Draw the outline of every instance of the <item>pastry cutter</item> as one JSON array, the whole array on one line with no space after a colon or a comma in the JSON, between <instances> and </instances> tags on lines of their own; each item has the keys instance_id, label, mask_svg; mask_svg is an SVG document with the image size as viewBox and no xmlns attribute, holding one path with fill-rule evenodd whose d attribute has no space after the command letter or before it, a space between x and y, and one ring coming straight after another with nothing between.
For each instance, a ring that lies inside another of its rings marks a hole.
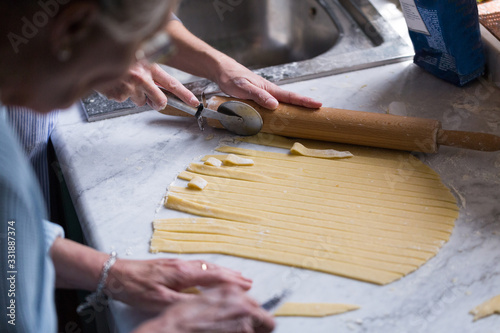
<instances>
[{"instance_id":1,"label":"pastry cutter","mask_svg":"<svg viewBox=\"0 0 500 333\"><path fill-rule=\"evenodd\" d=\"M197 108L189 106L176 98L168 94L168 106L169 106L194 116L197 120L200 130L204 130L205 118L215 119L219 121L225 129L238 135L248 136L258 134L262 128L263 124L262 117L254 108L247 104L237 101L231 101L225 102L218 106L217 110L208 109L201 103Z\"/></svg>"},{"instance_id":2,"label":"pastry cutter","mask_svg":"<svg viewBox=\"0 0 500 333\"><path fill-rule=\"evenodd\" d=\"M262 308L267 311L270 312L273 310L277 309L278 306L282 304L285 299L291 294L292 290L290 288L286 288L262 304L261 305Z\"/></svg>"}]
</instances>

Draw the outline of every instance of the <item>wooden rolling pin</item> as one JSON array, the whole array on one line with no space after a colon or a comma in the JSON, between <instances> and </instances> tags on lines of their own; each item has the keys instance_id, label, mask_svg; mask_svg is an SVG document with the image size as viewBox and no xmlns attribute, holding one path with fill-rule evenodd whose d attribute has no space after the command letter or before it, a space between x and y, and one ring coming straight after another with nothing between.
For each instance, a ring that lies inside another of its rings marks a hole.
<instances>
[{"instance_id":1,"label":"wooden rolling pin","mask_svg":"<svg viewBox=\"0 0 500 333\"><path fill-rule=\"evenodd\" d=\"M416 151L428 153L436 153L440 145L484 151L500 151L500 137L491 134L472 132L443 130L439 121L435 120L375 113L323 107L318 109L312 109L281 103L276 110L269 110L261 107L252 101L244 100L238 100L248 104L255 108L261 115L263 119L263 127L261 132L291 137L319 140L409 151ZM207 108L216 110L220 104L229 100L237 100L239 99L215 96L207 100ZM170 115L188 115L167 106L167 108L159 112ZM217 120L207 119L209 126L223 128Z\"/></svg>"}]
</instances>

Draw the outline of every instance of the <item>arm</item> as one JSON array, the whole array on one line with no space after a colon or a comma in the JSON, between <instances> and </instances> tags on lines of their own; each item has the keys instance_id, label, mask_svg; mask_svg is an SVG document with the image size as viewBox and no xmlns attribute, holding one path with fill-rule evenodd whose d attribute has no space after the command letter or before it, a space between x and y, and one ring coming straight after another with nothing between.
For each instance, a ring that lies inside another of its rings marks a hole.
<instances>
[{"instance_id":1,"label":"arm","mask_svg":"<svg viewBox=\"0 0 500 333\"><path fill-rule=\"evenodd\" d=\"M106 289L112 298L140 308L144 310L163 311L159 316L142 324L134 333L156 332L160 333L219 332L239 332L243 331L269 333L275 326L271 315L265 311L244 292L251 287L251 281L231 270L199 261L185 261L164 259L147 261L119 260L111 267L106 284ZM50 251L56 271L57 287L96 290L103 266L108 259L107 255L69 240L58 238L53 244ZM220 285L205 292L199 296L180 293L178 291L194 285L209 286Z\"/></svg>"},{"instance_id":2,"label":"arm","mask_svg":"<svg viewBox=\"0 0 500 333\"><path fill-rule=\"evenodd\" d=\"M81 289L91 291L96 289L99 282L100 276L104 264L109 256L105 254L67 239L57 238L54 242L50 250L50 254L53 261L56 273L56 287L60 288L75 289Z\"/></svg>"},{"instance_id":3,"label":"arm","mask_svg":"<svg viewBox=\"0 0 500 333\"><path fill-rule=\"evenodd\" d=\"M202 261L184 261L173 259L143 260L132 260L118 259L110 270L105 284L106 290L112 298L134 306L138 306L145 310L159 311L176 301L196 298L196 296L180 293L181 290L194 286L212 286L220 284L229 284L247 290L251 287L251 281L245 278L239 273L213 264L205 263L208 269L202 270ZM51 247L51 255L56 272L56 285L61 288L74 288L92 291L97 288L103 267L109 256L90 248L66 239L58 238Z\"/></svg>"},{"instance_id":4,"label":"arm","mask_svg":"<svg viewBox=\"0 0 500 333\"><path fill-rule=\"evenodd\" d=\"M168 65L201 77L207 78L218 84L222 91L231 96L246 99L250 99L267 108L274 109L278 106L278 101L313 108L321 107L321 103L309 98L283 89L259 76L234 60L205 43L187 30L182 23L176 20L172 20L166 25L166 29L176 46L178 52L166 63ZM191 106L196 106L200 103L197 98L177 80L168 74L156 64L146 64L138 62L134 65L124 79L100 90L106 97L121 101L125 101L129 96L135 104L141 106L147 103L157 110L163 109L167 103L167 98L156 85L157 84L169 91Z\"/></svg>"},{"instance_id":5,"label":"arm","mask_svg":"<svg viewBox=\"0 0 500 333\"><path fill-rule=\"evenodd\" d=\"M228 56L220 52L198 38L188 31L180 21L171 21L166 27L167 32L174 42L177 48L177 53L168 61L167 65L174 67L198 76L204 77L218 84L222 91L231 96L240 98L253 100L262 106L269 109L276 109L279 102L283 102L313 108L321 107L321 103L307 97L291 92L285 90L254 73Z\"/></svg>"}]
</instances>

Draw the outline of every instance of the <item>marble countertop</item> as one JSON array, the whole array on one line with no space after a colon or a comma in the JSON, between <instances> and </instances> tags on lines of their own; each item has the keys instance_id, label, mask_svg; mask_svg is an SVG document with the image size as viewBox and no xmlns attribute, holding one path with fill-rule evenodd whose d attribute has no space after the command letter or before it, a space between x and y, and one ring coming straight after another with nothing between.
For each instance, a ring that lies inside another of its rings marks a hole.
<instances>
[{"instance_id":1,"label":"marble countertop","mask_svg":"<svg viewBox=\"0 0 500 333\"><path fill-rule=\"evenodd\" d=\"M223 130L208 129L201 133L194 119L166 116L153 111L91 123L86 122L83 111L76 107L60 114L60 120L52 136L57 155L88 244L106 253L116 249L121 257L133 259L169 258L202 259L238 270L255 282L250 294L261 303L284 286L294 286L290 301L351 303L361 306L360 310L325 318L277 318L277 333L310 332L331 332L498 332L500 316L491 316L474 323L468 311L500 292L500 152L488 153L441 147L440 152L434 155L418 154L419 158L439 173L444 183L451 188L459 202L460 214L450 240L436 256L416 271L398 281L385 286L379 286L322 273L223 255L149 254L149 243L152 233L152 221L156 218L177 217L187 215L166 209L161 205L168 186L189 163L212 151L222 141L231 141L233 137ZM500 92L493 83L484 78L464 88L458 88L433 77L408 61L401 63L286 85L286 89L316 98L329 107L439 119L445 129L488 132L500 135ZM110 305L115 332L128 332L149 316L114 300ZM405 24L391 0L373 0L383 16L397 27Z\"/></svg>"},{"instance_id":2,"label":"marble countertop","mask_svg":"<svg viewBox=\"0 0 500 333\"><path fill-rule=\"evenodd\" d=\"M124 258L145 259L166 257L199 258L238 270L255 282L250 294L260 301L264 301L283 286L293 284L296 289L289 301L353 303L362 306L360 310L340 315L318 319L302 318L278 318L276 332L413 332L497 332L500 325L500 316L492 316L474 323L468 311L500 292L500 154L441 147L439 154L418 156L440 174L444 183L452 189L459 202L460 214L450 240L434 258L413 273L389 285L379 286L322 273L222 255L196 255L152 254L148 252L153 219L161 217L176 217L184 214L163 208L162 201L168 186L185 167L200 156L209 153L222 141L233 137L223 130L207 129L201 134L194 119L166 116L153 111L87 124L81 110L74 108L63 113L52 137L61 166L88 243L99 250L107 252L115 250ZM500 134L500 92L484 78L464 88L458 88L433 77L407 61L387 66L286 85L286 89L311 96L323 102L324 106L439 119L445 129L480 131ZM128 332L148 316L118 302L112 302L111 310L118 332Z\"/></svg>"}]
</instances>

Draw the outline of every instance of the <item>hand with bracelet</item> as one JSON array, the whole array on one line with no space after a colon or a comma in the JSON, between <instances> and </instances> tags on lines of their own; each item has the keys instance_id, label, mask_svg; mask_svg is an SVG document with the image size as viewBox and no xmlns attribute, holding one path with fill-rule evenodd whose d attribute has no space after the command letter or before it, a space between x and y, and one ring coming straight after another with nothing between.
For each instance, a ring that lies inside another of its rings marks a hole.
<instances>
[{"instance_id":1,"label":"hand with bracelet","mask_svg":"<svg viewBox=\"0 0 500 333\"><path fill-rule=\"evenodd\" d=\"M240 332L242 327L253 328L242 332L270 332L274 326L272 317L244 293L250 289L252 282L235 271L202 261L184 261L175 259L137 260L118 259L113 263L109 255L66 239L58 238L51 247L51 255L56 272L56 285L60 288L71 288L95 291L104 277L104 293L114 299L147 311L156 312L165 311L157 317L143 324L136 332L195 332L199 331ZM186 294L179 292L192 286L216 287L200 295Z\"/></svg>"}]
</instances>

